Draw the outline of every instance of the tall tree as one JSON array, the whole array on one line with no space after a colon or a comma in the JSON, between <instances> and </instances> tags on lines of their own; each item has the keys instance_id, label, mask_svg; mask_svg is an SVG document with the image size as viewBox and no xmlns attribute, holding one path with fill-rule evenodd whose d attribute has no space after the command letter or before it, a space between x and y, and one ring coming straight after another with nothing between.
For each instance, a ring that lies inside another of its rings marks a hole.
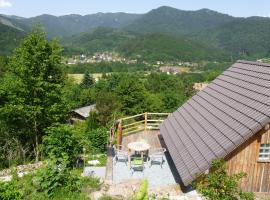
<instances>
[{"instance_id":1,"label":"tall tree","mask_svg":"<svg viewBox=\"0 0 270 200\"><path fill-rule=\"evenodd\" d=\"M6 124L11 135L18 138L23 143L29 143L34 152L37 161L39 158L39 146L42 137L45 133L44 129L57 122L63 122L65 119L66 107L61 95L65 77L61 65L61 49L59 45L56 41L48 41L45 34L40 27L36 27L22 42L20 46L15 51L9 63L6 75L0 89L1 93L0 94L5 96L0 109L0 120Z\"/></svg>"},{"instance_id":2,"label":"tall tree","mask_svg":"<svg viewBox=\"0 0 270 200\"><path fill-rule=\"evenodd\" d=\"M147 107L146 109L144 103L146 97L148 93L139 77L132 75L127 75L122 77L119 83L115 89L116 94L119 98L122 107L121 111L125 114L128 115L132 115L140 113L145 112L147 111Z\"/></svg>"},{"instance_id":3,"label":"tall tree","mask_svg":"<svg viewBox=\"0 0 270 200\"><path fill-rule=\"evenodd\" d=\"M4 74L6 70L6 66L8 61L7 57L1 56L0 57L0 76L1 78Z\"/></svg>"},{"instance_id":4,"label":"tall tree","mask_svg":"<svg viewBox=\"0 0 270 200\"><path fill-rule=\"evenodd\" d=\"M84 74L83 81L82 79L81 86L83 88L88 88L94 84L94 82L95 82L93 77L91 76L93 75L90 75L89 71L86 71Z\"/></svg>"}]
</instances>

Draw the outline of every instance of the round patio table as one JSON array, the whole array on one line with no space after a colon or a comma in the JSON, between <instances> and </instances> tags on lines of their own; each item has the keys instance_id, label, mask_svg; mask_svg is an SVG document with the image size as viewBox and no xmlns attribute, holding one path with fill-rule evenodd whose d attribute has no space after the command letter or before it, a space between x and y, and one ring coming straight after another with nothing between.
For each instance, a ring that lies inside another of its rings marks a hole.
<instances>
[{"instance_id":1,"label":"round patio table","mask_svg":"<svg viewBox=\"0 0 270 200\"><path fill-rule=\"evenodd\" d=\"M151 146L146 142L142 141L135 141L137 142L132 142L127 145L127 146L129 150L129 167L131 163L131 150L135 151L136 152L140 152L141 154L142 159L143 159L143 155L145 151L149 150Z\"/></svg>"},{"instance_id":2,"label":"round patio table","mask_svg":"<svg viewBox=\"0 0 270 200\"><path fill-rule=\"evenodd\" d=\"M128 148L131 150L138 152L142 152L150 149L150 145L147 143L143 141L138 141L136 142L132 142L128 144Z\"/></svg>"}]
</instances>

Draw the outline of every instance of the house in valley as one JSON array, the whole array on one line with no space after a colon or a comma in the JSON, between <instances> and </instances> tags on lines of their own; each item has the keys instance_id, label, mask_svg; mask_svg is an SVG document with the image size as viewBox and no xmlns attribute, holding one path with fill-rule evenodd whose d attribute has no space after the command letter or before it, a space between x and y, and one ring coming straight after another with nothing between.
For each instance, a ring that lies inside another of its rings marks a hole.
<instances>
[{"instance_id":1,"label":"house in valley","mask_svg":"<svg viewBox=\"0 0 270 200\"><path fill-rule=\"evenodd\" d=\"M241 186L244 191L263 192L270 193L270 104L270 65L257 62L238 61L219 76L211 83L199 92L166 119L160 126L160 130L173 161L183 183L186 187L199 176L197 175L207 172L211 166L212 159L223 158L227 161L228 170L230 174L241 172L247 173L247 177L242 180Z\"/></svg>"},{"instance_id":2,"label":"house in valley","mask_svg":"<svg viewBox=\"0 0 270 200\"><path fill-rule=\"evenodd\" d=\"M70 119L70 123L72 123L73 125L73 123L78 121L82 121L86 120L89 116L90 111L91 112L95 112L96 110L96 105L94 104L92 105L91 105L75 109L71 111L70 116L71 116Z\"/></svg>"},{"instance_id":3,"label":"house in valley","mask_svg":"<svg viewBox=\"0 0 270 200\"><path fill-rule=\"evenodd\" d=\"M161 67L159 68L160 72L164 73L178 75L176 74L181 74L182 72L181 68L180 67L166 66L165 67Z\"/></svg>"}]
</instances>

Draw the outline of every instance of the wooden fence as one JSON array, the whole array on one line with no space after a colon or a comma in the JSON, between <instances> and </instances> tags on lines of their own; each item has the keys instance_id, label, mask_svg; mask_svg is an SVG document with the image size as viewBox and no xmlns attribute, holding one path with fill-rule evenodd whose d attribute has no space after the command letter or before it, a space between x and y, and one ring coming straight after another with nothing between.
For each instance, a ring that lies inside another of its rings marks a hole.
<instances>
[{"instance_id":1,"label":"wooden fence","mask_svg":"<svg viewBox=\"0 0 270 200\"><path fill-rule=\"evenodd\" d=\"M109 145L116 143L119 145L122 143L122 137L128 135L133 134L144 131L153 130L159 130L159 127L162 122L167 118L170 113L146 113L148 112L128 117L122 118L116 121L113 126L110 130Z\"/></svg>"}]
</instances>

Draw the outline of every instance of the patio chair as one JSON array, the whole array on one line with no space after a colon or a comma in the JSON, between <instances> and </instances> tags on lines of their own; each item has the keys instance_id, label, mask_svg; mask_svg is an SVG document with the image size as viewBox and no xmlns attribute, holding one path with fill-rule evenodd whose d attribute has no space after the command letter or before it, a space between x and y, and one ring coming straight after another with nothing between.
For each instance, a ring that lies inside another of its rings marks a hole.
<instances>
[{"instance_id":1,"label":"patio chair","mask_svg":"<svg viewBox=\"0 0 270 200\"><path fill-rule=\"evenodd\" d=\"M162 169L162 166L165 161L164 158L166 150L165 148L159 148L151 150L151 151L149 155L150 166L151 168L153 164L159 164Z\"/></svg>"},{"instance_id":2,"label":"patio chair","mask_svg":"<svg viewBox=\"0 0 270 200\"><path fill-rule=\"evenodd\" d=\"M123 146L119 145L118 144L118 148L114 147L115 156L114 157L114 164L116 164L118 162L125 162L126 166L127 165L128 159L128 152L123 149Z\"/></svg>"},{"instance_id":3,"label":"patio chair","mask_svg":"<svg viewBox=\"0 0 270 200\"><path fill-rule=\"evenodd\" d=\"M131 175L135 174L134 173L134 172L138 172L138 171L143 173L144 175L144 162L142 158L141 157L137 157L137 156L135 157L131 157L131 165L130 167L131 171Z\"/></svg>"}]
</instances>

